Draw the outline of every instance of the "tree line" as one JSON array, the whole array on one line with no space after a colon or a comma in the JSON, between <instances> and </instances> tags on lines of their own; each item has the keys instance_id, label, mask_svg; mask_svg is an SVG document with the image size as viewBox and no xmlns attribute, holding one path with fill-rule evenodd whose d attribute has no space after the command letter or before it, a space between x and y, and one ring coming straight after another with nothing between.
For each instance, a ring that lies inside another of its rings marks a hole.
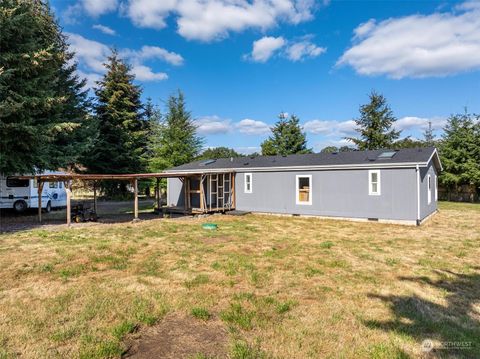
<instances>
[{"instance_id":1,"label":"tree line","mask_svg":"<svg viewBox=\"0 0 480 359\"><path fill-rule=\"evenodd\" d=\"M150 99L142 103L142 88L134 83L135 78L128 63L113 49L105 64L105 75L94 85L94 98L90 97L84 81L78 75L73 51L69 50L67 39L46 2L40 1L3 0L0 15L0 132L0 174L30 173L51 169L62 168L79 172L108 173L156 172L195 160L242 156L233 149L222 147L203 149L204 142L187 107L183 93L179 91L168 98L164 112ZM441 138L436 138L431 127L425 131L422 140L405 137L394 126L397 120L384 96L374 91L369 95L369 102L359 107L359 117L355 120L357 136L345 138L353 145L340 147L328 146L320 151L327 152L434 146L438 147L444 168L440 178L442 184L449 187L465 184L480 186L480 116L467 113L450 115ZM281 155L313 153L312 148L308 147L306 135L297 116L281 113L269 136L260 146L262 155ZM104 184L104 191L108 193L125 190L122 184Z\"/></svg>"}]
</instances>

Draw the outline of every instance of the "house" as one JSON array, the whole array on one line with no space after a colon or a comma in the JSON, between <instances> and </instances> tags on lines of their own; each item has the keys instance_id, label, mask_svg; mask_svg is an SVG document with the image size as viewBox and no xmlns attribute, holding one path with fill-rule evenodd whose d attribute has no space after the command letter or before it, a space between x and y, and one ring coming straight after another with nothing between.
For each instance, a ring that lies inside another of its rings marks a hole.
<instances>
[{"instance_id":1,"label":"house","mask_svg":"<svg viewBox=\"0 0 480 359\"><path fill-rule=\"evenodd\" d=\"M229 158L192 162L167 170L185 177L168 178L167 203L171 208L179 208L189 213L203 213L235 209L241 211L282 214L318 216L357 220L368 220L412 224L418 225L437 210L438 186L437 178L442 166L436 148L431 147L404 149L357 151L350 152Z\"/></svg>"}]
</instances>

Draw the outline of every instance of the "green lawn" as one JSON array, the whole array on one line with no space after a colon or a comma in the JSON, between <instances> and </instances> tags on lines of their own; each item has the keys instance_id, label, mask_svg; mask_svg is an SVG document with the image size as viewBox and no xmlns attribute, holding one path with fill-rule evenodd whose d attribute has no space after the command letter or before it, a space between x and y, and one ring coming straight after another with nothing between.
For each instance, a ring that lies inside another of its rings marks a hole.
<instances>
[{"instance_id":1,"label":"green lawn","mask_svg":"<svg viewBox=\"0 0 480 359\"><path fill-rule=\"evenodd\" d=\"M0 357L80 357L84 358L119 357L134 334L157 324L165 324L175 316L198 324L218 323L227 330L227 345L221 356L235 358L307 358L330 357L367 358L418 357L423 355L421 343L430 338L436 348L444 342L467 342L468 349L436 349L434 356L480 357L480 205L441 203L439 213L421 227L337 221L311 218L250 215L240 217L216 216L200 219L158 219L134 223L79 225L69 229L62 225L0 235ZM218 231L206 231L200 227L205 221L218 223ZM210 355L200 351L191 355L200 358Z\"/></svg>"}]
</instances>

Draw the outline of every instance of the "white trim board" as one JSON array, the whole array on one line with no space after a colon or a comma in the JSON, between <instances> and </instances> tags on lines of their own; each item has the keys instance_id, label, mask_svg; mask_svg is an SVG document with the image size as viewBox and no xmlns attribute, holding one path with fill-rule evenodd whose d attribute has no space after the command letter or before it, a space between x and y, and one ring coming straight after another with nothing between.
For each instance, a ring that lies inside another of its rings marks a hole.
<instances>
[{"instance_id":1,"label":"white trim board","mask_svg":"<svg viewBox=\"0 0 480 359\"><path fill-rule=\"evenodd\" d=\"M295 201L296 205L312 205L313 191L313 186L312 175L308 174L303 174L299 175L296 175L295 186ZM303 202L299 200L299 193L300 195L299 186L299 179L301 178L308 178L309 180L309 189L308 196L309 200Z\"/></svg>"}]
</instances>

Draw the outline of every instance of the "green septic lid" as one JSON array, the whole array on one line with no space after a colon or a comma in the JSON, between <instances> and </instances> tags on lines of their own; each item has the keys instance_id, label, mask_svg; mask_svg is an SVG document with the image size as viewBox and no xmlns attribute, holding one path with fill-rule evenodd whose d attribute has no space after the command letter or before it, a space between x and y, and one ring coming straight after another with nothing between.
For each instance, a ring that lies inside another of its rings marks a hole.
<instances>
[{"instance_id":1,"label":"green septic lid","mask_svg":"<svg viewBox=\"0 0 480 359\"><path fill-rule=\"evenodd\" d=\"M217 224L213 223L204 223L203 225L202 223L202 228L205 229L214 230L218 228Z\"/></svg>"}]
</instances>

